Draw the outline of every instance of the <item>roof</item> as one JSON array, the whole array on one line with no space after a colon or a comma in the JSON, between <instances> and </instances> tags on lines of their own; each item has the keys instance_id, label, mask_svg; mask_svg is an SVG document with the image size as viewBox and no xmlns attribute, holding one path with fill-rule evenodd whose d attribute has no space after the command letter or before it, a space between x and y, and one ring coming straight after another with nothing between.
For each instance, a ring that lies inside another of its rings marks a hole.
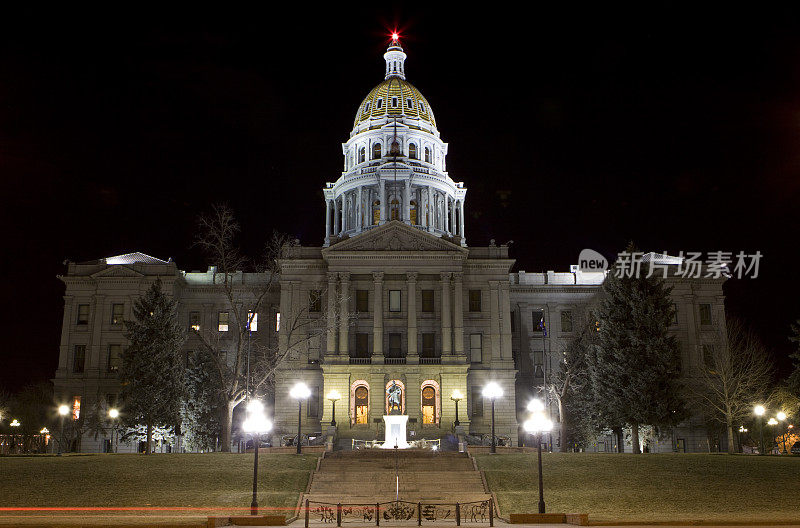
<instances>
[{"instance_id":1,"label":"roof","mask_svg":"<svg viewBox=\"0 0 800 528\"><path fill-rule=\"evenodd\" d=\"M390 77L379 84L370 92L362 102L359 108L355 119L354 126L370 118L393 117L401 118L403 117L418 118L429 123L435 128L436 122L431 108L427 101L417 88L407 81L396 77ZM396 106L392 106L392 100L395 96L398 100Z\"/></svg>"},{"instance_id":2,"label":"roof","mask_svg":"<svg viewBox=\"0 0 800 528\"><path fill-rule=\"evenodd\" d=\"M172 260L165 261L140 252L131 253L108 257L99 260L100 262L109 265L128 265L137 263L150 264L167 264Z\"/></svg>"}]
</instances>

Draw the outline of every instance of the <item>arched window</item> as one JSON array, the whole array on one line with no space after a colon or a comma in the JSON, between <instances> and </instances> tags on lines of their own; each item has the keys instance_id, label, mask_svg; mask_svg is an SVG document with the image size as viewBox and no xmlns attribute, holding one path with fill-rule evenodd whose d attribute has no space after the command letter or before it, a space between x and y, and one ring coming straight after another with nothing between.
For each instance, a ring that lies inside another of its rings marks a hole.
<instances>
[{"instance_id":1,"label":"arched window","mask_svg":"<svg viewBox=\"0 0 800 528\"><path fill-rule=\"evenodd\" d=\"M365 108L365 112L369 112L370 110L370 102L367 102Z\"/></svg>"},{"instance_id":2,"label":"arched window","mask_svg":"<svg viewBox=\"0 0 800 528\"><path fill-rule=\"evenodd\" d=\"M415 200L411 200L410 203L411 208L410 209L410 222L413 226L417 224L417 203Z\"/></svg>"},{"instance_id":3,"label":"arched window","mask_svg":"<svg viewBox=\"0 0 800 528\"><path fill-rule=\"evenodd\" d=\"M379 111L382 107L382 98L379 98L377 101L377 108Z\"/></svg>"},{"instance_id":4,"label":"arched window","mask_svg":"<svg viewBox=\"0 0 800 528\"><path fill-rule=\"evenodd\" d=\"M423 425L431 425L439 423L440 415L440 395L439 384L433 380L425 380L421 386L421 403L422 421Z\"/></svg>"},{"instance_id":5,"label":"arched window","mask_svg":"<svg viewBox=\"0 0 800 528\"><path fill-rule=\"evenodd\" d=\"M361 147L359 151L358 162L361 163L365 162L365 147Z\"/></svg>"},{"instance_id":6,"label":"arched window","mask_svg":"<svg viewBox=\"0 0 800 528\"><path fill-rule=\"evenodd\" d=\"M398 99L397 97L393 97L392 100L392 107L395 108L398 106Z\"/></svg>"},{"instance_id":7,"label":"arched window","mask_svg":"<svg viewBox=\"0 0 800 528\"><path fill-rule=\"evenodd\" d=\"M413 109L413 99L409 98L407 98L407 106L409 109Z\"/></svg>"},{"instance_id":8,"label":"arched window","mask_svg":"<svg viewBox=\"0 0 800 528\"><path fill-rule=\"evenodd\" d=\"M421 101L419 101L419 105L420 111L425 112L425 107L423 102Z\"/></svg>"},{"instance_id":9,"label":"arched window","mask_svg":"<svg viewBox=\"0 0 800 528\"><path fill-rule=\"evenodd\" d=\"M380 207L381 203L380 200L377 200L373 202L373 218L372 225L378 225L380 222Z\"/></svg>"},{"instance_id":10,"label":"arched window","mask_svg":"<svg viewBox=\"0 0 800 528\"><path fill-rule=\"evenodd\" d=\"M417 150L417 148L415 144L411 143L410 145L409 143L409 158L414 159L418 159Z\"/></svg>"},{"instance_id":11,"label":"arched window","mask_svg":"<svg viewBox=\"0 0 800 528\"><path fill-rule=\"evenodd\" d=\"M430 148L426 146L424 151L425 153L425 162L427 163L431 163Z\"/></svg>"},{"instance_id":12,"label":"arched window","mask_svg":"<svg viewBox=\"0 0 800 528\"><path fill-rule=\"evenodd\" d=\"M400 202L395 198L393 199L392 199L390 203L391 207L391 220L400 220Z\"/></svg>"},{"instance_id":13,"label":"arched window","mask_svg":"<svg viewBox=\"0 0 800 528\"><path fill-rule=\"evenodd\" d=\"M377 142L373 144L372 151L372 159L380 159L381 157L381 144Z\"/></svg>"},{"instance_id":14,"label":"arched window","mask_svg":"<svg viewBox=\"0 0 800 528\"><path fill-rule=\"evenodd\" d=\"M363 380L358 380L353 383L351 387L351 424L369 424L369 386L367 382Z\"/></svg>"}]
</instances>

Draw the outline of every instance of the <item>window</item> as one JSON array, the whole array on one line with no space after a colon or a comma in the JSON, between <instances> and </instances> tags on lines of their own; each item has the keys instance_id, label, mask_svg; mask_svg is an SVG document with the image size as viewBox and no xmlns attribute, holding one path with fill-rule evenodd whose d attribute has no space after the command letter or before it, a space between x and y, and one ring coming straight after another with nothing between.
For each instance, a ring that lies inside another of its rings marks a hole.
<instances>
[{"instance_id":1,"label":"window","mask_svg":"<svg viewBox=\"0 0 800 528\"><path fill-rule=\"evenodd\" d=\"M120 344L111 344L108 346L107 369L107 373L117 373L119 370L121 355L121 348L122 348Z\"/></svg>"},{"instance_id":2,"label":"window","mask_svg":"<svg viewBox=\"0 0 800 528\"><path fill-rule=\"evenodd\" d=\"M714 359L715 352L715 348L713 344L703 344L701 349L702 355L702 359L705 366L709 370L713 370L715 366L715 357Z\"/></svg>"},{"instance_id":3,"label":"window","mask_svg":"<svg viewBox=\"0 0 800 528\"><path fill-rule=\"evenodd\" d=\"M366 104L365 109L366 112L369 112L370 110L370 103L369 100Z\"/></svg>"},{"instance_id":4,"label":"window","mask_svg":"<svg viewBox=\"0 0 800 528\"><path fill-rule=\"evenodd\" d=\"M544 310L532 310L532 326L533 332L542 332L545 327L544 314Z\"/></svg>"},{"instance_id":5,"label":"window","mask_svg":"<svg viewBox=\"0 0 800 528\"><path fill-rule=\"evenodd\" d=\"M359 386L354 389L355 424L368 424L369 406L369 391L367 387L363 386Z\"/></svg>"},{"instance_id":6,"label":"window","mask_svg":"<svg viewBox=\"0 0 800 528\"><path fill-rule=\"evenodd\" d=\"M370 357L369 350L369 334L365 333L356 333L356 353L355 357L364 358Z\"/></svg>"},{"instance_id":7,"label":"window","mask_svg":"<svg viewBox=\"0 0 800 528\"><path fill-rule=\"evenodd\" d=\"M195 331L199 331L201 327L200 322L200 312L194 311L189 313L189 324L191 329Z\"/></svg>"},{"instance_id":8,"label":"window","mask_svg":"<svg viewBox=\"0 0 800 528\"><path fill-rule=\"evenodd\" d=\"M218 332L227 332L229 329L229 312L218 312Z\"/></svg>"},{"instance_id":9,"label":"window","mask_svg":"<svg viewBox=\"0 0 800 528\"><path fill-rule=\"evenodd\" d=\"M425 147L424 151L425 161L427 163L431 163L431 152L429 147Z\"/></svg>"},{"instance_id":10,"label":"window","mask_svg":"<svg viewBox=\"0 0 800 528\"><path fill-rule=\"evenodd\" d=\"M534 376L540 378L544 378L544 355L543 351L538 350L532 352L532 356Z\"/></svg>"},{"instance_id":11,"label":"window","mask_svg":"<svg viewBox=\"0 0 800 528\"><path fill-rule=\"evenodd\" d=\"M320 394L319 387L315 386L312 386L310 391L311 393L307 401L307 417L313 418L317 418L319 416L320 404Z\"/></svg>"},{"instance_id":12,"label":"window","mask_svg":"<svg viewBox=\"0 0 800 528\"><path fill-rule=\"evenodd\" d=\"M356 312L369 312L369 294L368 290L356 290Z\"/></svg>"},{"instance_id":13,"label":"window","mask_svg":"<svg viewBox=\"0 0 800 528\"><path fill-rule=\"evenodd\" d=\"M361 147L359 151L359 155L358 157L359 163L361 163L365 162L366 158L366 153L365 155L366 150L365 147Z\"/></svg>"},{"instance_id":14,"label":"window","mask_svg":"<svg viewBox=\"0 0 800 528\"><path fill-rule=\"evenodd\" d=\"M316 313L321 312L322 290L309 290L309 312Z\"/></svg>"},{"instance_id":15,"label":"window","mask_svg":"<svg viewBox=\"0 0 800 528\"><path fill-rule=\"evenodd\" d=\"M79 304L78 307L76 324L81 325L88 325L89 319L89 304Z\"/></svg>"},{"instance_id":16,"label":"window","mask_svg":"<svg viewBox=\"0 0 800 528\"><path fill-rule=\"evenodd\" d=\"M700 325L711 325L712 321L711 304L699 304Z\"/></svg>"},{"instance_id":17,"label":"window","mask_svg":"<svg viewBox=\"0 0 800 528\"><path fill-rule=\"evenodd\" d=\"M561 331L569 333L573 331L573 324L572 311L568 310L561 311Z\"/></svg>"},{"instance_id":18,"label":"window","mask_svg":"<svg viewBox=\"0 0 800 528\"><path fill-rule=\"evenodd\" d=\"M482 334L470 334L470 361L473 363L482 363Z\"/></svg>"},{"instance_id":19,"label":"window","mask_svg":"<svg viewBox=\"0 0 800 528\"><path fill-rule=\"evenodd\" d=\"M469 290L469 312L481 312L481 290Z\"/></svg>"},{"instance_id":20,"label":"window","mask_svg":"<svg viewBox=\"0 0 800 528\"><path fill-rule=\"evenodd\" d=\"M483 396L481 388L477 387L472 387L472 417L484 417L484 403Z\"/></svg>"},{"instance_id":21,"label":"window","mask_svg":"<svg viewBox=\"0 0 800 528\"><path fill-rule=\"evenodd\" d=\"M77 421L80 417L81 403L81 396L73 396L72 413L72 419Z\"/></svg>"},{"instance_id":22,"label":"window","mask_svg":"<svg viewBox=\"0 0 800 528\"><path fill-rule=\"evenodd\" d=\"M411 143L409 146L409 158L413 159L417 159L417 148L415 144Z\"/></svg>"},{"instance_id":23,"label":"window","mask_svg":"<svg viewBox=\"0 0 800 528\"><path fill-rule=\"evenodd\" d=\"M250 332L257 332L258 328L258 313L248 311L247 319L249 323L249 328Z\"/></svg>"},{"instance_id":24,"label":"window","mask_svg":"<svg viewBox=\"0 0 800 528\"><path fill-rule=\"evenodd\" d=\"M86 345L75 345L74 349L73 360L73 373L83 373L85 367Z\"/></svg>"},{"instance_id":25,"label":"window","mask_svg":"<svg viewBox=\"0 0 800 528\"><path fill-rule=\"evenodd\" d=\"M409 109L413 109L414 105L413 104L413 99L411 98L407 98L407 103L406 101L407 106Z\"/></svg>"},{"instance_id":26,"label":"window","mask_svg":"<svg viewBox=\"0 0 800 528\"><path fill-rule=\"evenodd\" d=\"M398 358L403 357L401 346L401 334L397 333L390 333L389 336L389 340L388 357L394 358Z\"/></svg>"},{"instance_id":27,"label":"window","mask_svg":"<svg viewBox=\"0 0 800 528\"><path fill-rule=\"evenodd\" d=\"M432 358L436 357L435 346L435 333L422 333L422 352L421 357Z\"/></svg>"},{"instance_id":28,"label":"window","mask_svg":"<svg viewBox=\"0 0 800 528\"><path fill-rule=\"evenodd\" d=\"M398 106L398 99L397 97L393 97L392 100L392 107L395 108Z\"/></svg>"},{"instance_id":29,"label":"window","mask_svg":"<svg viewBox=\"0 0 800 528\"><path fill-rule=\"evenodd\" d=\"M429 313L434 312L434 290L422 290L422 312Z\"/></svg>"},{"instance_id":30,"label":"window","mask_svg":"<svg viewBox=\"0 0 800 528\"><path fill-rule=\"evenodd\" d=\"M678 326L678 309L677 304L673 304L673 314L672 323L670 323L674 326Z\"/></svg>"},{"instance_id":31,"label":"window","mask_svg":"<svg viewBox=\"0 0 800 528\"><path fill-rule=\"evenodd\" d=\"M510 314L510 321L511 331L512 333L516 332L516 314L513 310Z\"/></svg>"},{"instance_id":32,"label":"window","mask_svg":"<svg viewBox=\"0 0 800 528\"><path fill-rule=\"evenodd\" d=\"M433 386L427 385L422 388L422 412L423 424L436 424L436 392Z\"/></svg>"},{"instance_id":33,"label":"window","mask_svg":"<svg viewBox=\"0 0 800 528\"><path fill-rule=\"evenodd\" d=\"M419 105L420 111L425 112L425 107L423 102L421 101L419 101Z\"/></svg>"},{"instance_id":34,"label":"window","mask_svg":"<svg viewBox=\"0 0 800 528\"><path fill-rule=\"evenodd\" d=\"M389 312L401 312L401 290L389 290Z\"/></svg>"},{"instance_id":35,"label":"window","mask_svg":"<svg viewBox=\"0 0 800 528\"><path fill-rule=\"evenodd\" d=\"M118 304L114 303L116 304L112 304L112 308L111 323L113 325L119 325L123 323L124 304Z\"/></svg>"},{"instance_id":36,"label":"window","mask_svg":"<svg viewBox=\"0 0 800 528\"><path fill-rule=\"evenodd\" d=\"M380 159L381 157L382 148L380 143L374 143L372 147L372 159Z\"/></svg>"},{"instance_id":37,"label":"window","mask_svg":"<svg viewBox=\"0 0 800 528\"><path fill-rule=\"evenodd\" d=\"M380 98L377 100L377 104L376 106L379 111L382 107L382 98Z\"/></svg>"},{"instance_id":38,"label":"window","mask_svg":"<svg viewBox=\"0 0 800 528\"><path fill-rule=\"evenodd\" d=\"M280 312L276 312L275 319L275 331L278 332L280 331L280 322L281 316Z\"/></svg>"}]
</instances>

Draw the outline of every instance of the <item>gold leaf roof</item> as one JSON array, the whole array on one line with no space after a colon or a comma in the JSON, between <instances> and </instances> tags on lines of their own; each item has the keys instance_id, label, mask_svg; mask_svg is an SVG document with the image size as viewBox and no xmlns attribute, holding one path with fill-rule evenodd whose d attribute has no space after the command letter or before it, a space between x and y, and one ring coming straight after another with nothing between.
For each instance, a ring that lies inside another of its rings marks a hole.
<instances>
[{"instance_id":1,"label":"gold leaf roof","mask_svg":"<svg viewBox=\"0 0 800 528\"><path fill-rule=\"evenodd\" d=\"M407 117L418 118L429 123L435 128L436 124L432 110L428 102L415 86L407 81L398 77L390 77L379 84L370 92L360 105L355 119L354 126L371 118L392 117ZM395 97L399 100L396 106L392 104Z\"/></svg>"}]
</instances>

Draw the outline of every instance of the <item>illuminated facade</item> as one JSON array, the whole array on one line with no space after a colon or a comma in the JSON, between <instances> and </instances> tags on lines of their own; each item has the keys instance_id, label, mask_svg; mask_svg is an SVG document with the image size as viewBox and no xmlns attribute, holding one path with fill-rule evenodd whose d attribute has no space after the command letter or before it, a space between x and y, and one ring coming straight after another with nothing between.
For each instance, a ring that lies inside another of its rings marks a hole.
<instances>
[{"instance_id":1,"label":"illuminated facade","mask_svg":"<svg viewBox=\"0 0 800 528\"><path fill-rule=\"evenodd\" d=\"M516 445L523 439L518 426L527 418L526 405L553 374L563 348L591 316L605 274L580 272L511 273L513 262L505 245L467 246L464 225L466 188L446 172L447 143L442 142L430 103L405 78L405 53L395 41L385 53L385 78L360 104L348 141L343 144L344 170L335 183L325 184L325 237L322 246L294 246L281 262L280 291L265 303L254 340L277 343L280 351L288 354L276 374L273 413L276 443L297 431L297 402L289 397L289 389L302 380L313 390L303 412L303 432L316 437L330 432L332 404L324 396L333 389L342 396L336 406L336 436L339 441L383 439L383 416L394 410L408 416L409 439L447 437L463 431L471 442L487 441L491 423L491 404L480 395L487 382L496 381L505 393L496 403L496 431L505 441ZM158 276L178 302L185 326L215 331L224 343L228 323L224 298L215 283L215 270L186 273L171 262L136 253L85 263L71 263L62 279L66 288L59 366L55 379L56 394L65 401L79 400L83 409L99 400L109 407L118 393L119 352L126 344L120 321L130 317L132 304ZM670 278L677 315L671 330L681 343L683 372L688 375L701 364L702 350L724 334L724 299L720 280ZM688 423L652 445L657 450L705 451L707 439L702 429ZM321 332L290 332L288 323L276 328L276 320L319 319ZM464 430L455 430L454 390L463 394L458 417ZM552 443L560 444L557 407L548 405L556 426ZM601 437L594 450L613 450L613 440ZM103 444L85 437L82 450L100 450ZM242 283L266 279L255 274L239 275ZM190 336L185 350L199 350L199 344Z\"/></svg>"}]
</instances>

